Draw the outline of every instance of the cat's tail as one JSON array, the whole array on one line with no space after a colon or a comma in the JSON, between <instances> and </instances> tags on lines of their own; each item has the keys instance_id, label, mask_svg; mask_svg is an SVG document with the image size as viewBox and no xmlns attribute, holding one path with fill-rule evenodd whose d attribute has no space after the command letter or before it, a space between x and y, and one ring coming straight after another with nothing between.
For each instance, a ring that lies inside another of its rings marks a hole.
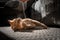
<instances>
[{"instance_id":1,"label":"cat's tail","mask_svg":"<svg viewBox=\"0 0 60 40\"><path fill-rule=\"evenodd\" d=\"M37 25L36 26L42 27L43 29L47 29L49 27L43 23L40 22L35 20L32 20L33 23Z\"/></svg>"}]
</instances>

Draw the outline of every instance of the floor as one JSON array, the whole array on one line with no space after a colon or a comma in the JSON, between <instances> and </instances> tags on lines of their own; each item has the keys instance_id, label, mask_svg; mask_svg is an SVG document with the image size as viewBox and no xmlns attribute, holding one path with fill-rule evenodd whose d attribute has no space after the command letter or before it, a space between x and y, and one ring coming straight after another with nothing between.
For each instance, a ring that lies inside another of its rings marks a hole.
<instances>
[{"instance_id":1,"label":"floor","mask_svg":"<svg viewBox=\"0 0 60 40\"><path fill-rule=\"evenodd\" d=\"M48 29L43 29L33 30L32 32L30 31L19 32L15 32L9 27L0 27L0 32L6 35L7 37L12 38L14 39L12 40L60 40L60 28L56 28L48 27Z\"/></svg>"}]
</instances>

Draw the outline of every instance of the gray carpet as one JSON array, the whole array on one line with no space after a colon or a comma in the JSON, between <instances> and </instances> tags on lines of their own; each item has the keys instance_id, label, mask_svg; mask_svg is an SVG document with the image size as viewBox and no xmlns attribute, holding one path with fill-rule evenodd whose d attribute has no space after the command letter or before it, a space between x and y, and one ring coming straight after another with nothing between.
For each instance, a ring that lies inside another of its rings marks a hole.
<instances>
[{"instance_id":1,"label":"gray carpet","mask_svg":"<svg viewBox=\"0 0 60 40\"><path fill-rule=\"evenodd\" d=\"M14 39L15 40L60 40L60 28L51 28L39 30L34 30L31 32L15 32L9 27L0 27L0 32L4 33L5 35Z\"/></svg>"}]
</instances>

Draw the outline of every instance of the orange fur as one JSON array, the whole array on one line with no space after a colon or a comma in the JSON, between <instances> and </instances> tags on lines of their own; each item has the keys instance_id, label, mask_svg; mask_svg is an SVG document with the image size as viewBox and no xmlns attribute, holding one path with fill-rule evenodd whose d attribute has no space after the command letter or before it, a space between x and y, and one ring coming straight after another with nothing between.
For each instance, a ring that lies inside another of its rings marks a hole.
<instances>
[{"instance_id":1,"label":"orange fur","mask_svg":"<svg viewBox=\"0 0 60 40\"><path fill-rule=\"evenodd\" d=\"M38 21L28 18L23 19L19 18L15 18L17 19L9 20L8 20L10 25L13 30L21 30L19 31L30 28L35 28L33 27L39 26L47 29L47 26L44 24Z\"/></svg>"}]
</instances>

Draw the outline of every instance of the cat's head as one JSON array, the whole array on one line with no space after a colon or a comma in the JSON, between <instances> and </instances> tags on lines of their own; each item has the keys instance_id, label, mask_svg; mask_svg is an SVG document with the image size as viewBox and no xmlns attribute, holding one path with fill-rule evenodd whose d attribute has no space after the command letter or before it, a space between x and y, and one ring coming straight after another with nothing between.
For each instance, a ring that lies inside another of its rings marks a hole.
<instances>
[{"instance_id":1,"label":"cat's head","mask_svg":"<svg viewBox=\"0 0 60 40\"><path fill-rule=\"evenodd\" d=\"M15 23L16 19L12 19L14 20L8 20L9 23L12 29L14 29L15 25L16 21Z\"/></svg>"},{"instance_id":2,"label":"cat's head","mask_svg":"<svg viewBox=\"0 0 60 40\"><path fill-rule=\"evenodd\" d=\"M8 20L8 21L12 29L15 30L18 28L18 25L21 20L21 18L14 18L16 19Z\"/></svg>"}]
</instances>

